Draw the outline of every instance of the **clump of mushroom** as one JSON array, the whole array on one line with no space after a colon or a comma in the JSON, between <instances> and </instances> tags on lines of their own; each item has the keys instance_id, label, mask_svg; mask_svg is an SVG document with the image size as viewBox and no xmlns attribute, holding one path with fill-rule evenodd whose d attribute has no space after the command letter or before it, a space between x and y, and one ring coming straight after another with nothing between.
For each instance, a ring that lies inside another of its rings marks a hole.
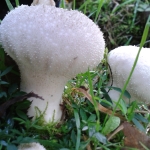
<instances>
[{"instance_id":1,"label":"clump of mushroom","mask_svg":"<svg viewBox=\"0 0 150 150\"><path fill-rule=\"evenodd\" d=\"M47 122L52 120L54 115L54 121L61 119L62 111L60 106L62 93L65 85L68 80L75 76L79 73L84 72L95 67L99 64L103 57L105 45L103 35L98 26L91 20L86 16L80 12L71 9L71 11L39 3L35 6L34 6L21 5L8 13L1 23L0 28L0 41L6 53L12 57L15 60L19 67L21 75L21 90L28 92L32 91L38 95L43 97L44 101L37 99L33 99L31 106L28 111L28 116L35 116L35 106L39 108L42 112L46 109L44 118Z\"/></svg>"},{"instance_id":2,"label":"clump of mushroom","mask_svg":"<svg viewBox=\"0 0 150 150\"><path fill-rule=\"evenodd\" d=\"M44 148L45 147L41 145L41 144L33 142L34 143L23 143L18 146L18 150L47 150Z\"/></svg>"},{"instance_id":3,"label":"clump of mushroom","mask_svg":"<svg viewBox=\"0 0 150 150\"><path fill-rule=\"evenodd\" d=\"M138 61L130 81L128 85L126 90L130 93L131 97L131 101L136 100L150 103L150 95L149 91L150 87L150 57L149 59L150 53L150 48L142 48ZM128 77L131 70L137 54L139 49L139 47L133 46L122 46L110 51L110 52L108 56L108 62L110 66L112 73L112 77L111 75L110 82L114 81L113 82L113 87L117 87L122 89ZM116 101L119 99L120 93L117 91L112 89L109 93L108 93L111 98L111 99ZM124 99L129 101L128 99L124 97Z\"/></svg>"}]
</instances>

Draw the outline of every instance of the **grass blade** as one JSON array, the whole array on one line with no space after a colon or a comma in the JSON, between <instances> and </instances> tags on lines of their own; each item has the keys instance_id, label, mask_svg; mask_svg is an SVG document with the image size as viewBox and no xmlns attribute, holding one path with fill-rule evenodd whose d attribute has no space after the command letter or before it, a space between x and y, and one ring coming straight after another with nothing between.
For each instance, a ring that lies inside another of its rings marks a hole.
<instances>
[{"instance_id":1,"label":"grass blade","mask_svg":"<svg viewBox=\"0 0 150 150\"><path fill-rule=\"evenodd\" d=\"M97 21L99 14L101 10L101 8L103 4L104 0L99 0L99 4L98 7L94 21L95 23Z\"/></svg>"},{"instance_id":2,"label":"grass blade","mask_svg":"<svg viewBox=\"0 0 150 150\"><path fill-rule=\"evenodd\" d=\"M119 9L124 6L135 1L136 0L130 0L126 1L123 3L114 8L115 9L111 12L114 13Z\"/></svg>"},{"instance_id":3,"label":"grass blade","mask_svg":"<svg viewBox=\"0 0 150 150\"><path fill-rule=\"evenodd\" d=\"M10 11L14 9L14 8L11 3L10 0L5 0L8 7Z\"/></svg>"},{"instance_id":4,"label":"grass blade","mask_svg":"<svg viewBox=\"0 0 150 150\"><path fill-rule=\"evenodd\" d=\"M21 5L19 4L19 0L15 0L16 6L17 6Z\"/></svg>"},{"instance_id":5,"label":"grass blade","mask_svg":"<svg viewBox=\"0 0 150 150\"><path fill-rule=\"evenodd\" d=\"M74 114L76 122L77 132L76 146L75 150L79 150L80 144L81 135L80 124L80 120L78 112L75 108L74 110Z\"/></svg>"}]
</instances>

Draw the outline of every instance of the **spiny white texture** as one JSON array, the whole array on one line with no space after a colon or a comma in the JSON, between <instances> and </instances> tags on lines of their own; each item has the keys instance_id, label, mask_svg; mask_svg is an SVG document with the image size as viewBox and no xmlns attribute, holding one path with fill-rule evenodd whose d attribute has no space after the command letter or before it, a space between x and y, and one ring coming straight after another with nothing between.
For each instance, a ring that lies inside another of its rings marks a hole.
<instances>
[{"instance_id":1,"label":"spiny white texture","mask_svg":"<svg viewBox=\"0 0 150 150\"><path fill-rule=\"evenodd\" d=\"M46 150L43 146L38 143L34 143L36 142L32 143L27 143L21 144L18 146L18 150Z\"/></svg>"},{"instance_id":2,"label":"spiny white texture","mask_svg":"<svg viewBox=\"0 0 150 150\"><path fill-rule=\"evenodd\" d=\"M142 48L138 61L130 81L127 87L127 91L131 94L131 100L136 100L146 102L150 102L150 91L149 93L150 85L150 48ZM139 49L139 47L133 46L122 46L110 51L110 52L108 56L108 62L110 66L112 73L112 77L110 80L111 83L112 79L113 77L113 87L117 87L122 89L128 77L131 70L137 54ZM114 90L112 90L108 93L112 100L113 100L117 101L120 95L120 93Z\"/></svg>"},{"instance_id":3,"label":"spiny white texture","mask_svg":"<svg viewBox=\"0 0 150 150\"><path fill-rule=\"evenodd\" d=\"M0 28L0 40L5 50L17 63L19 67L21 74L21 90L28 92L32 91L43 97L45 99L44 101L35 99L32 104L28 113L31 116L35 115L34 108L36 105L42 112L46 107L47 101L49 104L45 116L46 121L51 120L55 109L55 121L61 118L61 109L59 105L61 102L61 96L64 87L67 81L79 73L84 72L95 67L99 64L103 57L105 45L102 33L96 24L83 14L77 11L70 11L63 9L58 8L51 6L45 5L29 6L23 5L8 13L7 15L1 23Z\"/></svg>"}]
</instances>

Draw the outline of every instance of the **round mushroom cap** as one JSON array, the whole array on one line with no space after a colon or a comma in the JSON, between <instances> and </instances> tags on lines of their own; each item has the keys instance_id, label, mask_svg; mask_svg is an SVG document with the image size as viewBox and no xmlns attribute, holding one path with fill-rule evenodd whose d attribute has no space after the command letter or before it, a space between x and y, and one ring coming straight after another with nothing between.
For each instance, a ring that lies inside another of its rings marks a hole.
<instances>
[{"instance_id":1,"label":"round mushroom cap","mask_svg":"<svg viewBox=\"0 0 150 150\"><path fill-rule=\"evenodd\" d=\"M150 57L149 59L150 53L150 48L142 48L141 52L140 53L138 61L129 83L126 90L131 94L131 100L135 100L147 102L150 102L150 96L149 92L150 86ZM122 46L110 51L110 52L108 56L108 62L110 66L112 73L113 83L112 87L117 87L122 89L129 75L133 65L139 49L139 47L133 46ZM110 97L114 100L118 100L120 93L114 90L111 90L109 93Z\"/></svg>"},{"instance_id":2,"label":"round mushroom cap","mask_svg":"<svg viewBox=\"0 0 150 150\"><path fill-rule=\"evenodd\" d=\"M18 146L18 150L47 150L43 147L45 146L43 146L38 143L32 142L34 143L23 143Z\"/></svg>"},{"instance_id":3,"label":"round mushroom cap","mask_svg":"<svg viewBox=\"0 0 150 150\"><path fill-rule=\"evenodd\" d=\"M32 70L34 67L34 71L40 72L46 71L46 72L50 71L50 74L56 74L58 75L72 77L81 72L87 71L88 68L92 68L98 65L102 59L104 52L105 44L102 33L97 25L91 20L86 16L78 11L72 10L71 11L46 5L30 6L22 5L16 8L6 15L0 26L0 40L3 47L8 54L21 66L22 64L26 67Z\"/></svg>"}]
</instances>

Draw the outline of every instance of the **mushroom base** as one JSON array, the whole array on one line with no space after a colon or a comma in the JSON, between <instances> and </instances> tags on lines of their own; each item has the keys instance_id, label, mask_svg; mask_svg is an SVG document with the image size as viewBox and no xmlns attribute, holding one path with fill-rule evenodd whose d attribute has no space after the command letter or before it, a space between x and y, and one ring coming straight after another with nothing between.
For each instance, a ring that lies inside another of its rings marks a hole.
<instances>
[{"instance_id":1,"label":"mushroom base","mask_svg":"<svg viewBox=\"0 0 150 150\"><path fill-rule=\"evenodd\" d=\"M26 70L25 70L21 70L21 90L27 92L27 93L32 91L33 92L36 94L37 94L43 98L44 100L33 98L28 99L31 101L32 101L30 108L28 109L28 113L29 117L32 117L33 115L33 120L36 116L36 107L43 113L44 111L44 118L46 122L48 122L55 121L53 122L59 121L62 115L62 112L60 104L61 104L63 90L65 85L67 81L64 77L62 77L55 75L48 75L40 73L32 73L32 75L26 72L30 72Z\"/></svg>"}]
</instances>

